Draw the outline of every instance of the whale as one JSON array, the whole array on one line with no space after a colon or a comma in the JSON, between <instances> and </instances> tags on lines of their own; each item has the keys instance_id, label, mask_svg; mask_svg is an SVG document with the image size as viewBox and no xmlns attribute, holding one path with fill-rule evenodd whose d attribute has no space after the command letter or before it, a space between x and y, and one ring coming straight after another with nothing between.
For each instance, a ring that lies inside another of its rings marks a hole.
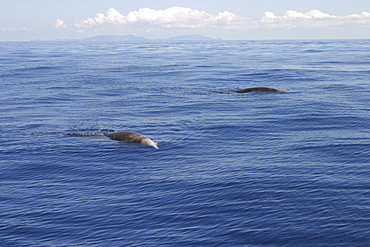
<instances>
[{"instance_id":1,"label":"whale","mask_svg":"<svg viewBox=\"0 0 370 247\"><path fill-rule=\"evenodd\" d=\"M136 143L141 144L146 146L150 146L156 149L159 149L156 142L145 136L138 133L127 131L121 131L123 132L103 133L70 133L66 135L75 136L105 136L113 140L129 142L130 143Z\"/></svg>"},{"instance_id":2,"label":"whale","mask_svg":"<svg viewBox=\"0 0 370 247\"><path fill-rule=\"evenodd\" d=\"M113 140L122 141L126 141L132 143L139 143L143 145L150 146L155 147L153 148L159 149L157 145L157 142L155 142L149 138L143 135L133 132L125 131L121 131L123 132L105 133L103 134Z\"/></svg>"},{"instance_id":3,"label":"whale","mask_svg":"<svg viewBox=\"0 0 370 247\"><path fill-rule=\"evenodd\" d=\"M256 87L252 88L248 88L236 91L231 91L234 93L240 93L257 92L288 92L285 90L281 90L272 88L264 87Z\"/></svg>"}]
</instances>

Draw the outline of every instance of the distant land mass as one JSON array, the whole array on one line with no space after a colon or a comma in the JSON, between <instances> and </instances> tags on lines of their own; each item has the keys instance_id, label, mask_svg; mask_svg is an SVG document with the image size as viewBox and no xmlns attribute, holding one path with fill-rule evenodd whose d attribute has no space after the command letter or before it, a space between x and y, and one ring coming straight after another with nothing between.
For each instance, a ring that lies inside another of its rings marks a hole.
<instances>
[{"instance_id":1,"label":"distant land mass","mask_svg":"<svg viewBox=\"0 0 370 247\"><path fill-rule=\"evenodd\" d=\"M208 37L200 35L184 35L163 39L148 39L143 37L132 35L99 35L101 36L96 36L83 39L81 40L90 41L111 41L122 42L139 41L160 40L222 40L220 39L215 39Z\"/></svg>"}]
</instances>

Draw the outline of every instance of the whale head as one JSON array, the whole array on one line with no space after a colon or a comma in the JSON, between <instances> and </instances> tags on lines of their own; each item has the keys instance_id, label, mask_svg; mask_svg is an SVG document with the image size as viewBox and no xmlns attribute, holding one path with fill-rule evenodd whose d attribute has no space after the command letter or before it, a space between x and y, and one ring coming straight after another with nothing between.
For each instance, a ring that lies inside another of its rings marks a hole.
<instances>
[{"instance_id":1,"label":"whale head","mask_svg":"<svg viewBox=\"0 0 370 247\"><path fill-rule=\"evenodd\" d=\"M152 140L148 138L143 140L142 139L141 144L154 147L154 148L159 149L157 145L157 142L152 141Z\"/></svg>"}]
</instances>

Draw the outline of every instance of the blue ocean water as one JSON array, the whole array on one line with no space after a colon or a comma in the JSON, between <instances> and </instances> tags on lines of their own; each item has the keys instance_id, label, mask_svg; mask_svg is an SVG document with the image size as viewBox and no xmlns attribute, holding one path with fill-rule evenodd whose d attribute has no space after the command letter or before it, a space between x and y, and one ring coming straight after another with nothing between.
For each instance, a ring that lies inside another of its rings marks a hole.
<instances>
[{"instance_id":1,"label":"blue ocean water","mask_svg":"<svg viewBox=\"0 0 370 247\"><path fill-rule=\"evenodd\" d=\"M370 40L299 40L293 41L158 41L131 43L63 41L45 42L0 42L0 81L1 85L0 164L0 246L370 246ZM86 133L134 130L158 142L159 149L115 141L102 136L69 137L68 133ZM228 91L260 86L284 89L289 93L262 93L233 94Z\"/></svg>"}]
</instances>

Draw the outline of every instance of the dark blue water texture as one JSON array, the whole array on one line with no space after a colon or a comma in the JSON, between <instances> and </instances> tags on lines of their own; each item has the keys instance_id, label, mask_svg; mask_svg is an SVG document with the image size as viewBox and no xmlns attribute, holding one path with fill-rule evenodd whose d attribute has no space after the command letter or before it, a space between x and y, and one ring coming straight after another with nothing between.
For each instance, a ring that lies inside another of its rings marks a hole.
<instances>
[{"instance_id":1,"label":"dark blue water texture","mask_svg":"<svg viewBox=\"0 0 370 247\"><path fill-rule=\"evenodd\" d=\"M299 41L157 41L133 43L61 41L49 42L0 42L1 123L0 128L0 246L326 246L370 246L370 40L303 40ZM103 136L69 136L68 133L110 132L123 130L141 133L158 142L159 149L111 140ZM229 92L250 87L270 87L290 91L286 93L251 92L242 95Z\"/></svg>"}]
</instances>

